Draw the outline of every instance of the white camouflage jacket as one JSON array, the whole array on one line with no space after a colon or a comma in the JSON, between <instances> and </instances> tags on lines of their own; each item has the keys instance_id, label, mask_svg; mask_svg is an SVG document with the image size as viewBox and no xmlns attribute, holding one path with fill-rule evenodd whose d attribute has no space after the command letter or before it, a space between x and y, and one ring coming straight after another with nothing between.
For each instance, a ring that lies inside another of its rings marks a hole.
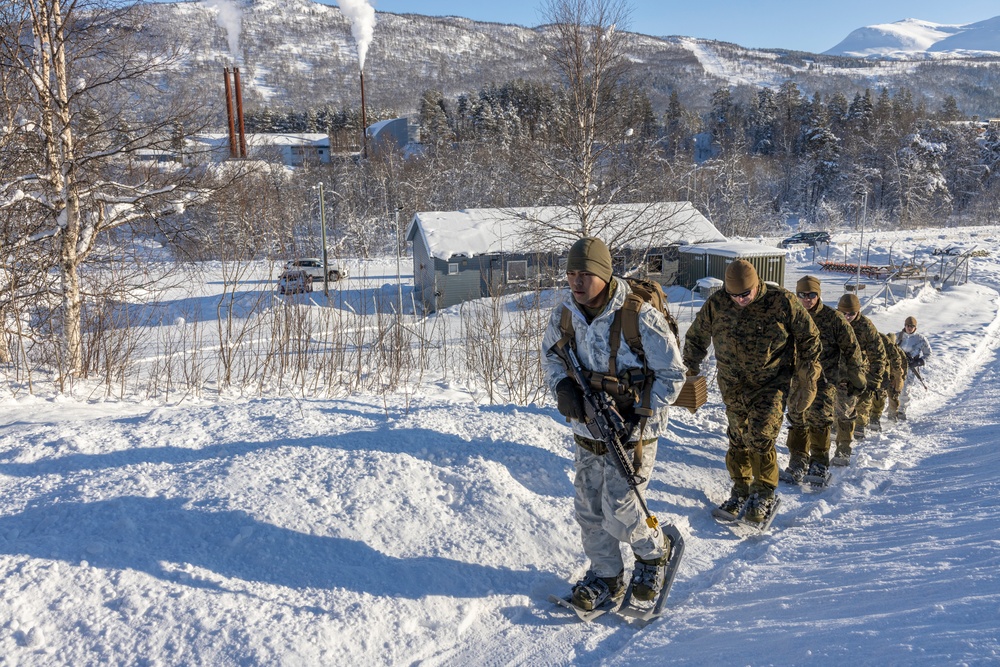
<instances>
[{"instance_id":1,"label":"white camouflage jacket","mask_svg":"<svg viewBox=\"0 0 1000 667\"><path fill-rule=\"evenodd\" d=\"M916 332L912 333L908 333L904 330L897 334L897 344L905 353L911 357L922 357L926 359L931 355L931 349L929 343L924 335Z\"/></svg>"},{"instance_id":2,"label":"white camouflage jacket","mask_svg":"<svg viewBox=\"0 0 1000 667\"><path fill-rule=\"evenodd\" d=\"M631 290L625 281L614 279L614 291L604 311L589 325L569 290L564 290L562 302L553 309L542 342L542 366L546 381L554 396L555 385L568 375L562 362L551 348L561 338L560 321L563 308L568 308L572 314L577 354L582 365L590 371L607 372L610 354L609 333L614 314L624 303ZM654 415L648 419L642 437L648 439L659 437L665 429L667 422L667 407L677 398L685 381L685 368L676 342L664 317L648 304L643 304L639 314L639 330L647 366L655 374L650 399ZM638 357L631 351L623 337L617 355L617 371L642 367ZM593 437L583 423L573 421L573 433L589 438ZM633 440L640 438L637 431L633 436Z\"/></svg>"}]
</instances>

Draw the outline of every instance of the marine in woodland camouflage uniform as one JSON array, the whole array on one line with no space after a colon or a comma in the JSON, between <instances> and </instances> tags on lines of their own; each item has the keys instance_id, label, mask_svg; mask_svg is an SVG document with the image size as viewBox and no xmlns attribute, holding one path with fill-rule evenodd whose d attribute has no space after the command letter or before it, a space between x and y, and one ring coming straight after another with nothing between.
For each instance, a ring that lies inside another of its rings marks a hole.
<instances>
[{"instance_id":1,"label":"marine in woodland camouflage uniform","mask_svg":"<svg viewBox=\"0 0 1000 667\"><path fill-rule=\"evenodd\" d=\"M853 406L853 419L848 410L840 409L850 404L849 388L838 388L838 395L838 417L835 457L849 459L852 451L852 439L864 439L874 393L881 387L883 373L886 363L886 355L880 334L872 322L861 313L860 301L855 294L844 294L838 302L838 309L850 323L853 329L867 366L865 390L857 396Z\"/></svg>"},{"instance_id":2,"label":"marine in woodland camouflage uniform","mask_svg":"<svg viewBox=\"0 0 1000 667\"><path fill-rule=\"evenodd\" d=\"M830 431L834 420L837 388L842 383L859 393L866 388L866 365L852 327L840 312L823 304L819 279L812 276L805 276L796 283L796 294L799 301L811 316L819 331L821 345L820 362L822 373L817 384L817 396L805 412L788 411L789 428L787 442L790 458L786 472L797 482L806 474L824 476L829 465Z\"/></svg>"},{"instance_id":3,"label":"marine in woodland camouflage uniform","mask_svg":"<svg viewBox=\"0 0 1000 667\"><path fill-rule=\"evenodd\" d=\"M770 513L778 480L778 467L775 442L780 431L786 403L797 412L804 411L815 397L817 380L821 372L819 331L811 318L791 292L759 281L754 267L745 260L736 260L726 270L725 288L707 298L686 334L683 357L689 373L699 374L710 345L714 346L717 365L717 381L726 407L728 446L726 464L733 486L730 497L719 508L735 515L746 505L745 519L762 522ZM797 378L796 391L789 395L793 376Z\"/></svg>"},{"instance_id":4,"label":"marine in woodland camouflage uniform","mask_svg":"<svg viewBox=\"0 0 1000 667\"><path fill-rule=\"evenodd\" d=\"M907 368L905 355L895 342L896 337L895 333L882 333L883 344L886 351L887 360L886 369L883 374L883 386L873 399L868 429L876 431L881 430L880 418L885 409L887 401L889 405L888 419L895 421L904 380Z\"/></svg>"}]
</instances>

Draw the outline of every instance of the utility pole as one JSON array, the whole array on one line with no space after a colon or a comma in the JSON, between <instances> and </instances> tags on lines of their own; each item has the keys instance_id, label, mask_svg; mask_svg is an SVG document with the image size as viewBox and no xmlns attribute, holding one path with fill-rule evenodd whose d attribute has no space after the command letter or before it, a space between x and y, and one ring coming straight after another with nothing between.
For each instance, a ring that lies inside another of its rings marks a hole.
<instances>
[{"instance_id":1,"label":"utility pole","mask_svg":"<svg viewBox=\"0 0 1000 667\"><path fill-rule=\"evenodd\" d=\"M326 222L324 192L324 183L318 182L321 225L322 260L323 266L323 274L324 296L329 301L329 276L328 255L326 235Z\"/></svg>"},{"instance_id":2,"label":"utility pole","mask_svg":"<svg viewBox=\"0 0 1000 667\"><path fill-rule=\"evenodd\" d=\"M399 212L402 207L397 206L395 210L395 227L397 238L397 259L396 264L397 276L398 306L397 316L401 316L403 311L402 300L401 271L401 239L402 235L400 232L398 221Z\"/></svg>"},{"instance_id":3,"label":"utility pole","mask_svg":"<svg viewBox=\"0 0 1000 667\"><path fill-rule=\"evenodd\" d=\"M858 247L858 264L857 269L856 294L858 294L860 300L861 274L862 250L867 211L867 202L868 194L866 189L863 198L863 205L861 227L861 232Z\"/></svg>"}]
</instances>

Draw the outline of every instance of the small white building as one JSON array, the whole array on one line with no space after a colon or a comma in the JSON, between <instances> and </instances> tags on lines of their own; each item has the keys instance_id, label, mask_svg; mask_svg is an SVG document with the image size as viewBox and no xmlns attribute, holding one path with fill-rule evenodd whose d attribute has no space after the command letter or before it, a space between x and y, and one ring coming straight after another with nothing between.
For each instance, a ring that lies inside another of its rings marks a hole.
<instances>
[{"instance_id":1,"label":"small white building","mask_svg":"<svg viewBox=\"0 0 1000 667\"><path fill-rule=\"evenodd\" d=\"M406 238L413 243L414 289L426 313L469 300L495 295L504 291L520 291L558 284L565 278L565 256L575 236L541 232L554 226L569 230L578 229L580 224L572 210L566 207L529 207L521 208L417 212L409 225ZM592 221L595 234L607 242L612 251L616 274L639 275L669 285L675 283L678 273L678 249L681 245L725 240L724 236L689 202L660 202L656 203L608 205L600 208ZM617 242L630 229L628 245Z\"/></svg>"},{"instance_id":2,"label":"small white building","mask_svg":"<svg viewBox=\"0 0 1000 667\"><path fill-rule=\"evenodd\" d=\"M246 135L248 158L280 163L289 166L300 166L309 161L329 164L331 155L329 135L322 133L254 133ZM209 152L214 160L223 161L230 158L229 133L208 133L194 136L191 141L194 145L194 152L205 151Z\"/></svg>"}]
</instances>

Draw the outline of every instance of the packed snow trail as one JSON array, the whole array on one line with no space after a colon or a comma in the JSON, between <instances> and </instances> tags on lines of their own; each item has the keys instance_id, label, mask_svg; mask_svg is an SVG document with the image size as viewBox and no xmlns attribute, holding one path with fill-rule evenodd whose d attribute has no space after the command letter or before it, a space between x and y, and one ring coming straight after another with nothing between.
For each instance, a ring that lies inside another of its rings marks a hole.
<instances>
[{"instance_id":1,"label":"packed snow trail","mask_svg":"<svg viewBox=\"0 0 1000 667\"><path fill-rule=\"evenodd\" d=\"M572 440L554 406L481 406L471 392L438 385L409 396L330 399L268 398L169 405L29 396L2 399L0 433L0 666L123 664L172 665L370 665L823 664L988 664L1000 661L997 618L1000 607L1000 484L996 472L996 431L1000 418L997 300L1000 265L993 256L976 262L973 283L939 292L928 288L893 306L879 306L870 315L882 331L897 331L905 315L915 314L935 350L925 370L932 391L918 391L908 421L860 443L852 467L837 470L828 489L781 488L782 508L768 534L743 537L712 519L709 510L726 496L724 414L716 391L696 414L672 410L670 435L662 440L647 498L652 512L681 531L687 548L663 618L643 628L613 616L585 625L553 614L547 595L563 593L586 568L572 511ZM799 257L786 279L813 269Z\"/></svg>"}]
</instances>

